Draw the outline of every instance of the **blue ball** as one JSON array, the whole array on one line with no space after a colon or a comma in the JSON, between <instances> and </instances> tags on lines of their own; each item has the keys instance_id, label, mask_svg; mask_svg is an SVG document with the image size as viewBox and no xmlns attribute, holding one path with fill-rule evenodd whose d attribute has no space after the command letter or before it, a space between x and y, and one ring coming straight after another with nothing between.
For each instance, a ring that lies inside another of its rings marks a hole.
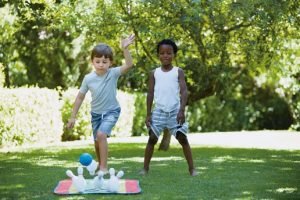
<instances>
[{"instance_id":1,"label":"blue ball","mask_svg":"<svg viewBox=\"0 0 300 200\"><path fill-rule=\"evenodd\" d=\"M88 153L84 153L80 155L79 161L83 166L87 166L91 163L93 159L91 155Z\"/></svg>"}]
</instances>

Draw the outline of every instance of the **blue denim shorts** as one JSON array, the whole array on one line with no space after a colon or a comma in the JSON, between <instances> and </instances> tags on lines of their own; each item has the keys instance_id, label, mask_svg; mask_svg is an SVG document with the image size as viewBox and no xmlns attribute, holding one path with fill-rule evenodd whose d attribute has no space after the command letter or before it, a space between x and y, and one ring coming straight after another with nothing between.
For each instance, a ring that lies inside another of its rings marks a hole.
<instances>
[{"instance_id":1,"label":"blue denim shorts","mask_svg":"<svg viewBox=\"0 0 300 200\"><path fill-rule=\"evenodd\" d=\"M91 112L91 121L93 133L94 140L96 141L97 139L97 132L99 132L99 131L106 134L109 137L111 133L112 129L115 125L120 115L121 110L122 109L118 108L117 109L109 111L105 113L99 114Z\"/></svg>"},{"instance_id":2,"label":"blue denim shorts","mask_svg":"<svg viewBox=\"0 0 300 200\"><path fill-rule=\"evenodd\" d=\"M174 110L170 112L164 112L163 110L155 108L152 112L151 121L151 129L155 134L158 138L159 137L161 133L165 128L169 129L170 133L176 137L176 133L179 131L186 135L188 131L188 123L186 122L181 125L177 122L177 115L179 110Z\"/></svg>"}]
</instances>

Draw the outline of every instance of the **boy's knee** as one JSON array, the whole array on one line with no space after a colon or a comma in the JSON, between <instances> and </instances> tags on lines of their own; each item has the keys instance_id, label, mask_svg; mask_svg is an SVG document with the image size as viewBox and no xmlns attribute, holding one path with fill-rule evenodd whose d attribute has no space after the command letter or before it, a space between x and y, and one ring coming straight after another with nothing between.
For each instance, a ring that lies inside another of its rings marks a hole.
<instances>
[{"instance_id":1,"label":"boy's knee","mask_svg":"<svg viewBox=\"0 0 300 200\"><path fill-rule=\"evenodd\" d=\"M105 134L101 132L97 132L97 141L100 141L107 138L106 134Z\"/></svg>"},{"instance_id":2,"label":"boy's knee","mask_svg":"<svg viewBox=\"0 0 300 200\"><path fill-rule=\"evenodd\" d=\"M154 134L152 130L149 131L149 136L148 143L152 145L155 145L157 143L158 139L156 135Z\"/></svg>"},{"instance_id":3,"label":"boy's knee","mask_svg":"<svg viewBox=\"0 0 300 200\"><path fill-rule=\"evenodd\" d=\"M186 135L181 132L178 131L176 134L176 138L181 145L187 145L188 144L188 140Z\"/></svg>"}]
</instances>

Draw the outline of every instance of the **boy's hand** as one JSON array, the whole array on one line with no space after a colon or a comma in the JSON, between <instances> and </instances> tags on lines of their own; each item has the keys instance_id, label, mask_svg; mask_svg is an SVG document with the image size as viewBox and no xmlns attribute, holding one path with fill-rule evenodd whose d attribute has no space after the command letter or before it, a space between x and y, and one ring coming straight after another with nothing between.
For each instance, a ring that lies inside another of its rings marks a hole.
<instances>
[{"instance_id":1,"label":"boy's hand","mask_svg":"<svg viewBox=\"0 0 300 200\"><path fill-rule=\"evenodd\" d=\"M74 127L75 123L75 118L70 118L67 124L67 128L70 129L72 129Z\"/></svg>"},{"instance_id":2,"label":"boy's hand","mask_svg":"<svg viewBox=\"0 0 300 200\"><path fill-rule=\"evenodd\" d=\"M151 116L147 116L145 122L146 126L149 128L150 128L151 122Z\"/></svg>"},{"instance_id":3,"label":"boy's hand","mask_svg":"<svg viewBox=\"0 0 300 200\"><path fill-rule=\"evenodd\" d=\"M121 44L120 44L122 49L126 49L128 46L134 42L135 36L136 35L132 34L126 38L121 40Z\"/></svg>"},{"instance_id":4,"label":"boy's hand","mask_svg":"<svg viewBox=\"0 0 300 200\"><path fill-rule=\"evenodd\" d=\"M181 126L185 121L185 116L184 111L180 110L179 111L177 115L177 121Z\"/></svg>"}]
</instances>

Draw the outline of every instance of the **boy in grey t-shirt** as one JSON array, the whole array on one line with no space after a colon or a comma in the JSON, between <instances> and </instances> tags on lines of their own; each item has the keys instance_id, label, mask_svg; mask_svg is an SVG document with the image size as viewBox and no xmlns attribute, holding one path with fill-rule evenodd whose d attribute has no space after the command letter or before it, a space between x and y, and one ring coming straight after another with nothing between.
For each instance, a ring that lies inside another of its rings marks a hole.
<instances>
[{"instance_id":1,"label":"boy in grey t-shirt","mask_svg":"<svg viewBox=\"0 0 300 200\"><path fill-rule=\"evenodd\" d=\"M123 50L125 61L124 65L120 67L111 68L113 60L113 54L112 50L108 45L101 43L94 47L91 54L91 59L94 71L86 75L84 78L74 104L72 113L67 125L68 128L73 128L75 123L76 116L87 92L90 91L92 98L91 105L92 125L96 155L99 162L99 169L105 173L107 172L107 164L108 150L107 137L109 137L112 129L118 120L120 113L120 106L116 98L117 86L117 82L120 75L125 74L133 65L131 56L128 48L134 41L135 36L131 34L128 38L121 40L121 46Z\"/></svg>"}]
</instances>

